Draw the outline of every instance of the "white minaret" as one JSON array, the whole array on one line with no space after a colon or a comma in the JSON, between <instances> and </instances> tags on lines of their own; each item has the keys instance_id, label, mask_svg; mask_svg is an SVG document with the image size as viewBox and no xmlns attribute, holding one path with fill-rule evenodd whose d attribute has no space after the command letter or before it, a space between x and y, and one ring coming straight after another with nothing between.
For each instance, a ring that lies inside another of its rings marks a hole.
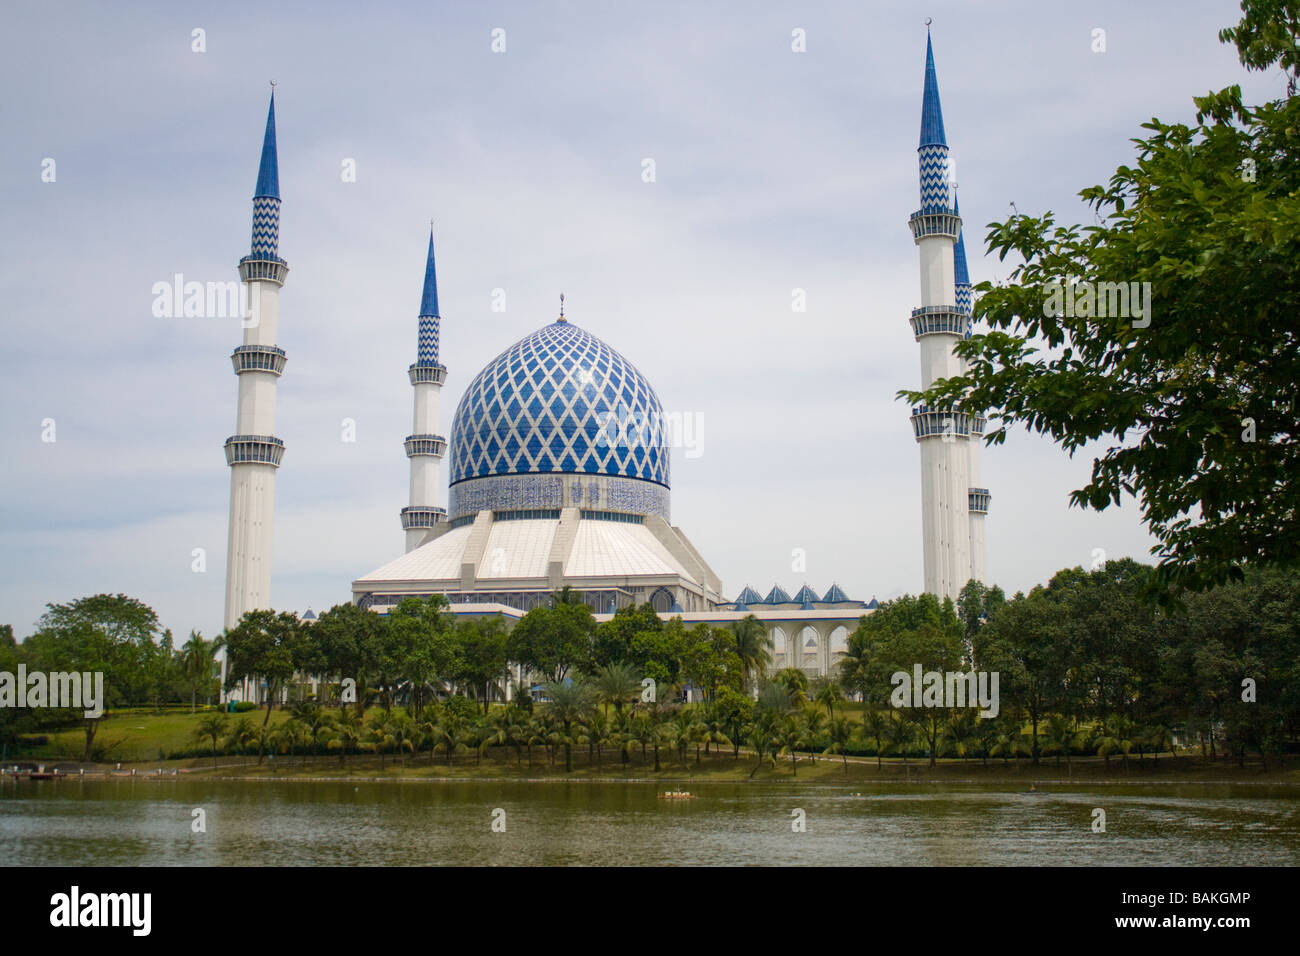
<instances>
[{"instance_id":1,"label":"white minaret","mask_svg":"<svg viewBox=\"0 0 1300 956\"><path fill-rule=\"evenodd\" d=\"M920 348L922 388L927 389L938 380L961 374L961 362L952 350L969 329L969 314L958 307L955 286L954 246L960 234L960 219L951 204L948 167L949 150L945 137L931 43L928 35L919 155L921 209L910 217L909 224L919 251L921 306L912 311L911 324ZM971 418L952 409L920 406L912 409L912 426L921 451L924 590L954 600L971 576L969 486Z\"/></svg>"},{"instance_id":2,"label":"white minaret","mask_svg":"<svg viewBox=\"0 0 1300 956\"><path fill-rule=\"evenodd\" d=\"M406 454L410 460L410 487L409 506L401 509L401 522L406 535L406 551L415 550L425 539L432 528L447 521L446 509L438 505L440 494L440 463L446 448L446 439L436 432L439 420L440 393L447 369L438 363L440 319L437 294L433 236L431 227L421 307L418 319L417 362L410 366L408 372L414 391L413 433L405 439Z\"/></svg>"},{"instance_id":3,"label":"white minaret","mask_svg":"<svg viewBox=\"0 0 1300 956\"><path fill-rule=\"evenodd\" d=\"M971 486L968 490L970 578L987 584L985 522L991 497L988 487L981 487L981 460L985 419L983 415L973 415L971 419L971 437L968 443L969 459L969 479ZM958 308L969 316L973 314L973 293L968 271L964 243L964 227L959 235L954 251L955 269L955 297ZM960 217L959 205L954 189L954 212ZM964 359L961 363L962 374L968 370ZM964 337L970 338L970 320Z\"/></svg>"},{"instance_id":4,"label":"white minaret","mask_svg":"<svg viewBox=\"0 0 1300 956\"><path fill-rule=\"evenodd\" d=\"M239 261L239 274L246 287L248 313L244 320L243 344L234 350L232 360L239 381L236 433L225 441L225 456L231 472L225 613L225 628L233 628L248 610L270 608L271 559L276 471L280 465L285 443L274 436L276 387L286 361L284 351L277 347L278 295L288 271L287 263L277 255L280 206L273 91L253 204L251 253Z\"/></svg>"}]
</instances>

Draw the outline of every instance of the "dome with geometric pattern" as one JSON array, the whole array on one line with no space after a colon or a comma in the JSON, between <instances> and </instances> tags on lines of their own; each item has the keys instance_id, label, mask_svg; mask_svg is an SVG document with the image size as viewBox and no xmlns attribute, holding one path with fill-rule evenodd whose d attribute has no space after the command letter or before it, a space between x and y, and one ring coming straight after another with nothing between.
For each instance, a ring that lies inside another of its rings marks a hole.
<instances>
[{"instance_id":1,"label":"dome with geometric pattern","mask_svg":"<svg viewBox=\"0 0 1300 956\"><path fill-rule=\"evenodd\" d=\"M485 510L555 509L567 506L634 514L668 514L669 462L668 441L661 403L651 385L629 361L595 336L561 319L522 339L489 363L470 383L454 414L449 445L451 520Z\"/></svg>"}]
</instances>

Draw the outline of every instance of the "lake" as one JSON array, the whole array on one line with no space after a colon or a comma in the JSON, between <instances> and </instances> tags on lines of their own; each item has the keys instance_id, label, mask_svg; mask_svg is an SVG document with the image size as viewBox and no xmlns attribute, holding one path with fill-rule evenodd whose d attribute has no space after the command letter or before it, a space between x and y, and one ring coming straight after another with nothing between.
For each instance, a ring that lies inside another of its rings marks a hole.
<instances>
[{"instance_id":1,"label":"lake","mask_svg":"<svg viewBox=\"0 0 1300 956\"><path fill-rule=\"evenodd\" d=\"M665 784L577 782L383 782L227 781L181 778L33 781L0 779L0 856L7 865L510 865L1054 865L1248 866L1300 865L1300 791L1290 787L1238 785L1048 786L1043 794L1026 794L1018 784L889 784L817 785L694 783L695 800L660 800ZM1092 832L1094 807L1106 811L1106 833ZM204 810L207 833L192 832L193 810ZM804 832L793 832L794 810L803 810Z\"/></svg>"}]
</instances>

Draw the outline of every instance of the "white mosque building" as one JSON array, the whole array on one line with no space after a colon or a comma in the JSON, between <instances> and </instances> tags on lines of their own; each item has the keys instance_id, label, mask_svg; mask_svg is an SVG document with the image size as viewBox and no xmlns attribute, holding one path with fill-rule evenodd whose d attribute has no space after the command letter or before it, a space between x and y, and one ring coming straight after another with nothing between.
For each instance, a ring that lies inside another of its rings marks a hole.
<instances>
[{"instance_id":1,"label":"white mosque building","mask_svg":"<svg viewBox=\"0 0 1300 956\"><path fill-rule=\"evenodd\" d=\"M352 582L352 600L382 614L406 597L445 594L454 613L518 618L565 586L574 590L602 621L621 608L648 602L663 616L721 625L752 614L765 626L774 646L774 669L795 665L814 675L830 674L856 622L876 604L852 599L835 583L821 596L805 583L793 596L776 584L764 597L747 586L734 598L726 597L720 576L671 517L668 428L658 394L623 354L565 317L562 297L559 317L506 348L473 377L452 417L448 439L439 433L440 392L449 370L440 362L437 274L431 233L417 325L417 360L407 369L415 398L412 431L404 442L410 469L409 502L400 511L406 553ZM255 193L252 253L240 261L240 275L261 315L233 356L240 383L236 434L225 443L232 474L226 608L227 628L249 609L270 606L270 552L275 476L285 446L273 433L276 383L286 356L275 344L278 293L289 267L278 255L279 196L273 98ZM920 209L909 222L920 255L921 305L911 313L912 330L920 346L922 386L962 371L951 347L970 333L972 301L959 220L948 174L948 158L932 50L927 39L920 148ZM976 485L983 419L943 409L913 408L912 426L921 451L925 591L955 599L967 580L985 578L984 524L990 494ZM448 458L447 504L441 504L443 456Z\"/></svg>"}]
</instances>

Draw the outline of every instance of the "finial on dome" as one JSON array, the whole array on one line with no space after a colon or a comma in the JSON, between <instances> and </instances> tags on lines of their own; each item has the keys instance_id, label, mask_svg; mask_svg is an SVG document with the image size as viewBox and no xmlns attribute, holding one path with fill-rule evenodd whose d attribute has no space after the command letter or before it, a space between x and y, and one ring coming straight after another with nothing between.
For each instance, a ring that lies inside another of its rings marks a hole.
<instances>
[{"instance_id":1,"label":"finial on dome","mask_svg":"<svg viewBox=\"0 0 1300 956\"><path fill-rule=\"evenodd\" d=\"M566 322L564 307L565 296L562 292L560 295L560 309L559 316L557 321L562 322Z\"/></svg>"}]
</instances>

